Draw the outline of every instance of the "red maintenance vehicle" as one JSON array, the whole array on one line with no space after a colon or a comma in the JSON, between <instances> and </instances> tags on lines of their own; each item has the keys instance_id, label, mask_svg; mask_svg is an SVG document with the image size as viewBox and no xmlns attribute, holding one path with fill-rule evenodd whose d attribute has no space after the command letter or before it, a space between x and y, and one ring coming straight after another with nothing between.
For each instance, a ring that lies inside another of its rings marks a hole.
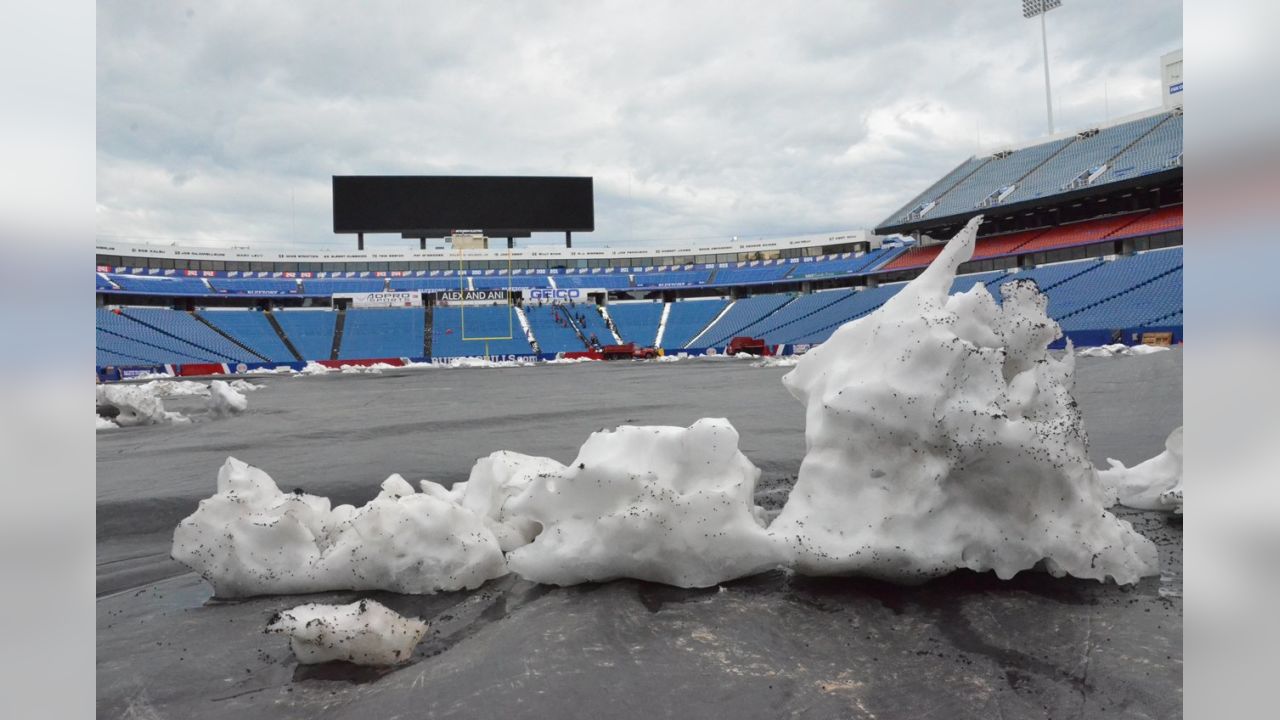
<instances>
[{"instance_id":1,"label":"red maintenance vehicle","mask_svg":"<svg viewBox=\"0 0 1280 720\"><path fill-rule=\"evenodd\" d=\"M601 351L602 359L606 360L629 359L650 359L659 356L658 349L651 347L638 347L633 341L623 344L605 345Z\"/></svg>"},{"instance_id":2,"label":"red maintenance vehicle","mask_svg":"<svg viewBox=\"0 0 1280 720\"><path fill-rule=\"evenodd\" d=\"M731 340L725 351L727 355L734 355L738 353L742 353L759 356L768 356L772 354L770 349L763 339L756 338L745 336L739 336L731 339Z\"/></svg>"}]
</instances>

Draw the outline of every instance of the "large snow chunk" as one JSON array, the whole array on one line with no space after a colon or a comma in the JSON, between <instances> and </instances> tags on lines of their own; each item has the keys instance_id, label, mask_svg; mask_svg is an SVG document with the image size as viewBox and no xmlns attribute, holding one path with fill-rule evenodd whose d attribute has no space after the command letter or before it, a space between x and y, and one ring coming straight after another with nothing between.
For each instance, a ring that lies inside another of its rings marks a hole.
<instances>
[{"instance_id":1,"label":"large snow chunk","mask_svg":"<svg viewBox=\"0 0 1280 720\"><path fill-rule=\"evenodd\" d=\"M219 597L378 589L417 594L448 590L471 589L506 572L500 546L481 518L450 500L419 493L397 474L385 480L378 496L360 508L344 505L331 509L329 499L300 492L282 493L266 472L230 457L218 473L218 493L200 502L198 509L175 528L172 556L206 577Z\"/></svg>"},{"instance_id":2,"label":"large snow chunk","mask_svg":"<svg viewBox=\"0 0 1280 720\"><path fill-rule=\"evenodd\" d=\"M112 384L96 386L96 405L114 407L118 412L113 419L119 427L190 422L189 418L178 412L166 411L159 390L145 385L122 385Z\"/></svg>"},{"instance_id":3,"label":"large snow chunk","mask_svg":"<svg viewBox=\"0 0 1280 720\"><path fill-rule=\"evenodd\" d=\"M267 632L288 634L294 654L302 665L334 661L344 661L360 665L387 666L406 662L428 628L428 624L418 619L407 619L373 600L366 599L346 605L305 604L277 614L268 623Z\"/></svg>"},{"instance_id":4,"label":"large snow chunk","mask_svg":"<svg viewBox=\"0 0 1280 720\"><path fill-rule=\"evenodd\" d=\"M244 412L247 408L247 398L228 383L221 380L212 380L209 387L209 398L207 404L210 413L216 417L224 417Z\"/></svg>"},{"instance_id":5,"label":"large snow chunk","mask_svg":"<svg viewBox=\"0 0 1280 720\"><path fill-rule=\"evenodd\" d=\"M1181 426L1172 432L1166 440L1164 452L1131 468L1112 458L1107 459L1111 469L1097 471L1099 479L1114 495L1116 501L1126 506L1137 509L1182 512L1183 494L1183 430Z\"/></svg>"},{"instance_id":6,"label":"large snow chunk","mask_svg":"<svg viewBox=\"0 0 1280 720\"><path fill-rule=\"evenodd\" d=\"M508 503L522 492L536 477L557 477L565 471L565 466L549 458L529 456L509 451L499 451L477 461L467 481L456 483L452 489L453 495L463 507L480 516L498 539L503 551L508 552L532 541L540 528L539 523L528 517L518 515L507 509Z\"/></svg>"},{"instance_id":7,"label":"large snow chunk","mask_svg":"<svg viewBox=\"0 0 1280 720\"><path fill-rule=\"evenodd\" d=\"M790 392L806 405L806 452L793 493L770 529L787 547L799 572L814 574L863 574L899 582L917 582L958 569L993 570L1003 579L1041 563L1050 573L1130 583L1158 571L1155 545L1105 510L1107 496L1088 460L1080 412L1070 393L1075 357L1055 360L1046 350L1061 330L1045 313L1047 300L1030 280L1002 286L1003 305L998 305L982 284L948 297L958 265L971 257L980 216L970 221L926 271L873 313L840 327L827 341L806 353L782 380Z\"/></svg>"},{"instance_id":8,"label":"large snow chunk","mask_svg":"<svg viewBox=\"0 0 1280 720\"><path fill-rule=\"evenodd\" d=\"M592 434L568 468L538 472L521 494L505 504L507 513L535 521L543 528L533 542L508 554L510 569L531 581L562 585L627 577L685 587L705 587L781 565L781 554L763 527L763 511L751 501L760 472L738 449L738 434L726 419L701 419L688 428L624 426Z\"/></svg>"}]
</instances>

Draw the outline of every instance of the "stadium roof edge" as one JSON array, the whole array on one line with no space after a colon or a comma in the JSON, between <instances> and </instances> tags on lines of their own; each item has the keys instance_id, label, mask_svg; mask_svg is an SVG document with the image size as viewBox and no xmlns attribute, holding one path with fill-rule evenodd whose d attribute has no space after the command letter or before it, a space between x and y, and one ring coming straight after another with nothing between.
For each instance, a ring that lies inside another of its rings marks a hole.
<instances>
[{"instance_id":1,"label":"stadium roof edge","mask_svg":"<svg viewBox=\"0 0 1280 720\"><path fill-rule=\"evenodd\" d=\"M879 236L894 234L908 235L917 231L961 225L976 215L1012 214L1029 211L1036 208L1048 207L1098 195L1102 192L1121 192L1160 184L1182 176L1182 166L1171 169L1111 182L1098 186L1091 186L1047 196L989 208L977 208L961 213L922 219L915 221L877 227L874 232Z\"/></svg>"}]
</instances>

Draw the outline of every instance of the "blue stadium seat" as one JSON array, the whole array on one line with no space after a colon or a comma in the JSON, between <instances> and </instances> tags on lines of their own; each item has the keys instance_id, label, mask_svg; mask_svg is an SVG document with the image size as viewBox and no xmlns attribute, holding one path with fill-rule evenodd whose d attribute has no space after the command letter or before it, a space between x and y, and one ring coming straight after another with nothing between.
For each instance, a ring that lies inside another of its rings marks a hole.
<instances>
[{"instance_id":1,"label":"blue stadium seat","mask_svg":"<svg viewBox=\"0 0 1280 720\"><path fill-rule=\"evenodd\" d=\"M338 359L409 358L424 356L424 308L406 308L351 308L346 311Z\"/></svg>"},{"instance_id":2,"label":"blue stadium seat","mask_svg":"<svg viewBox=\"0 0 1280 720\"><path fill-rule=\"evenodd\" d=\"M336 320L336 312L326 308L314 310L293 309L273 312L274 316L290 341L305 360L328 360L331 356Z\"/></svg>"},{"instance_id":3,"label":"blue stadium seat","mask_svg":"<svg viewBox=\"0 0 1280 720\"><path fill-rule=\"evenodd\" d=\"M295 362L294 358L261 310L227 309L225 310L201 310L198 314L218 328L272 362Z\"/></svg>"}]
</instances>

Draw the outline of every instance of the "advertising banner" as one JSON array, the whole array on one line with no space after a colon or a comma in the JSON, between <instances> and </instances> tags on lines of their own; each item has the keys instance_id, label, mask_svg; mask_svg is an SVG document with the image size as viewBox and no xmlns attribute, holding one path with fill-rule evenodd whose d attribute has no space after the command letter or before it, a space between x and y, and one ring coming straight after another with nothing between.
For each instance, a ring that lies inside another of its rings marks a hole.
<instances>
[{"instance_id":1,"label":"advertising banner","mask_svg":"<svg viewBox=\"0 0 1280 720\"><path fill-rule=\"evenodd\" d=\"M364 307L419 307L423 306L421 294L417 292L370 292L368 293L333 293L333 299L350 299L351 306L359 308Z\"/></svg>"},{"instance_id":2,"label":"advertising banner","mask_svg":"<svg viewBox=\"0 0 1280 720\"><path fill-rule=\"evenodd\" d=\"M483 289L481 290L451 290L435 292L437 304L444 306L471 305L483 305L504 304L508 303L508 291L504 289Z\"/></svg>"},{"instance_id":3,"label":"advertising banner","mask_svg":"<svg viewBox=\"0 0 1280 720\"><path fill-rule=\"evenodd\" d=\"M536 302L549 303L590 302L590 294L607 293L604 288L561 288L557 289L547 288L526 288L521 290L525 303Z\"/></svg>"}]
</instances>

